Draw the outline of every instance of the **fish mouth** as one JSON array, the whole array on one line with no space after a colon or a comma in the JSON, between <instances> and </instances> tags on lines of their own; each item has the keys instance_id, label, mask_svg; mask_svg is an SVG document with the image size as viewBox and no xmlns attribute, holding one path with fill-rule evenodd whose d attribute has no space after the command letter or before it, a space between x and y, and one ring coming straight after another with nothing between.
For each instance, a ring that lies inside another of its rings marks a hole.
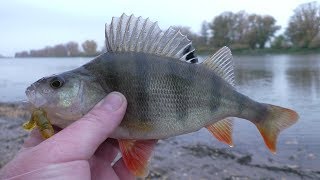
<instances>
[{"instance_id":1,"label":"fish mouth","mask_svg":"<svg viewBox=\"0 0 320 180\"><path fill-rule=\"evenodd\" d=\"M36 86L37 85L33 84L27 88L25 92L28 98L29 102L33 104L36 108L38 108L42 106L47 103L47 101L43 95L38 91L36 90Z\"/></svg>"}]
</instances>

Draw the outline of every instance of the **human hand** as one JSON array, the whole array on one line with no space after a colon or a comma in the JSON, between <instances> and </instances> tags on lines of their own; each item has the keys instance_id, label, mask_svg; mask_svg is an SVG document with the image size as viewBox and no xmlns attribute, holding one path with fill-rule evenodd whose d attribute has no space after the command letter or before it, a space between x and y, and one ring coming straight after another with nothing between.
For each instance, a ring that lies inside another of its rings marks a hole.
<instances>
[{"instance_id":1,"label":"human hand","mask_svg":"<svg viewBox=\"0 0 320 180\"><path fill-rule=\"evenodd\" d=\"M134 179L135 177L129 172L122 159L118 160L113 166L111 164L115 158L119 151L117 144L108 137L119 124L124 116L127 104L125 97L119 93L113 92L96 105L90 112L80 119L48 139L44 140L37 130L33 131L30 136L25 142L22 148L15 158L0 170L0 179L84 179Z\"/></svg>"}]
</instances>

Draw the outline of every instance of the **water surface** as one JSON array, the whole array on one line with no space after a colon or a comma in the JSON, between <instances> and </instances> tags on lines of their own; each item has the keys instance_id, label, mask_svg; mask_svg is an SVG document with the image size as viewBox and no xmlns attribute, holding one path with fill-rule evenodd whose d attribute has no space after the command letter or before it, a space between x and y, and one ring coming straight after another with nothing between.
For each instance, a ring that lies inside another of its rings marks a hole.
<instances>
[{"instance_id":1,"label":"water surface","mask_svg":"<svg viewBox=\"0 0 320 180\"><path fill-rule=\"evenodd\" d=\"M1 102L19 101L20 100L26 99L25 93L25 89L33 82L43 77L73 69L80 66L88 61L92 58L5 58L0 60L0 94Z\"/></svg>"},{"instance_id":2,"label":"water surface","mask_svg":"<svg viewBox=\"0 0 320 180\"><path fill-rule=\"evenodd\" d=\"M235 57L236 69L236 82L240 91L245 94L253 98L262 102L278 105L296 110L300 116L298 123L281 133L279 138L277 155L273 156L266 150L259 134L254 126L248 122L238 121L235 134L239 133L240 137L236 136L239 141L238 146L244 149L253 149L251 153L261 153L260 156L265 162L264 155L267 154L269 158L277 162L282 163L291 164L299 167L320 170L320 75L320 55L272 55L268 56L247 56ZM253 134L258 138L252 138Z\"/></svg>"}]
</instances>

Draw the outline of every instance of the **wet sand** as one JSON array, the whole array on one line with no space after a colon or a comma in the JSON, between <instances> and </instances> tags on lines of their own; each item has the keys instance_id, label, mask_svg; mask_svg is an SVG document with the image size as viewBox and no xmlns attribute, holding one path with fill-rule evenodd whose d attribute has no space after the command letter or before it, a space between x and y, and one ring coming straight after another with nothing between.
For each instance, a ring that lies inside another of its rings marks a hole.
<instances>
[{"instance_id":1,"label":"wet sand","mask_svg":"<svg viewBox=\"0 0 320 180\"><path fill-rule=\"evenodd\" d=\"M150 167L150 173L147 179L217 179L234 180L257 179L286 179L290 180L299 179L320 179L320 170L312 169L308 169L298 166L287 164L278 164L269 159L269 163L258 163L253 155L237 149L219 146L212 144L208 144L201 141L192 140L187 142L182 140L192 136L192 134L176 137L158 141L156 148ZM10 161L19 150L24 140L28 135L28 132L24 131L21 126L30 116L30 113L17 104L0 103L0 168Z\"/></svg>"},{"instance_id":2,"label":"wet sand","mask_svg":"<svg viewBox=\"0 0 320 180\"><path fill-rule=\"evenodd\" d=\"M25 119L29 118L30 114L27 110L23 109L16 104L12 104L0 103L0 168L6 164L9 160L11 160L18 151L20 149L21 145L26 137L28 136L28 132L24 131L21 126Z\"/></svg>"}]
</instances>

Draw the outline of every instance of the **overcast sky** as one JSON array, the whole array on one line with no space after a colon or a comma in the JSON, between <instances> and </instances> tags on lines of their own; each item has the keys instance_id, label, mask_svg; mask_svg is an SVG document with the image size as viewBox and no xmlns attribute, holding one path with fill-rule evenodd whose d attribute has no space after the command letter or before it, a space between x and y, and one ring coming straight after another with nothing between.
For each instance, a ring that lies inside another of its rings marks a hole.
<instances>
[{"instance_id":1,"label":"overcast sky","mask_svg":"<svg viewBox=\"0 0 320 180\"><path fill-rule=\"evenodd\" d=\"M161 0L157 1L145 0L126 1L122 0L93 0L87 1L70 0L1 0L0 11L0 55L13 56L18 51L43 48L47 45L54 45L60 43L65 43L72 40L80 43L88 39L92 39L98 42L99 48L103 47L104 37L104 25L111 20L112 16L119 16L123 13L129 15L133 13L137 16L149 17L153 21L158 21L161 28L167 28L171 25L181 25L191 27L193 31L199 32L201 24L204 20L210 21L216 16L225 11L237 12L244 9L247 13L267 14L272 15L277 20L277 24L286 27L289 17L293 14L293 10L300 4L313 1L311 0L265 0L261 1L257 0L177 0Z\"/></svg>"}]
</instances>

